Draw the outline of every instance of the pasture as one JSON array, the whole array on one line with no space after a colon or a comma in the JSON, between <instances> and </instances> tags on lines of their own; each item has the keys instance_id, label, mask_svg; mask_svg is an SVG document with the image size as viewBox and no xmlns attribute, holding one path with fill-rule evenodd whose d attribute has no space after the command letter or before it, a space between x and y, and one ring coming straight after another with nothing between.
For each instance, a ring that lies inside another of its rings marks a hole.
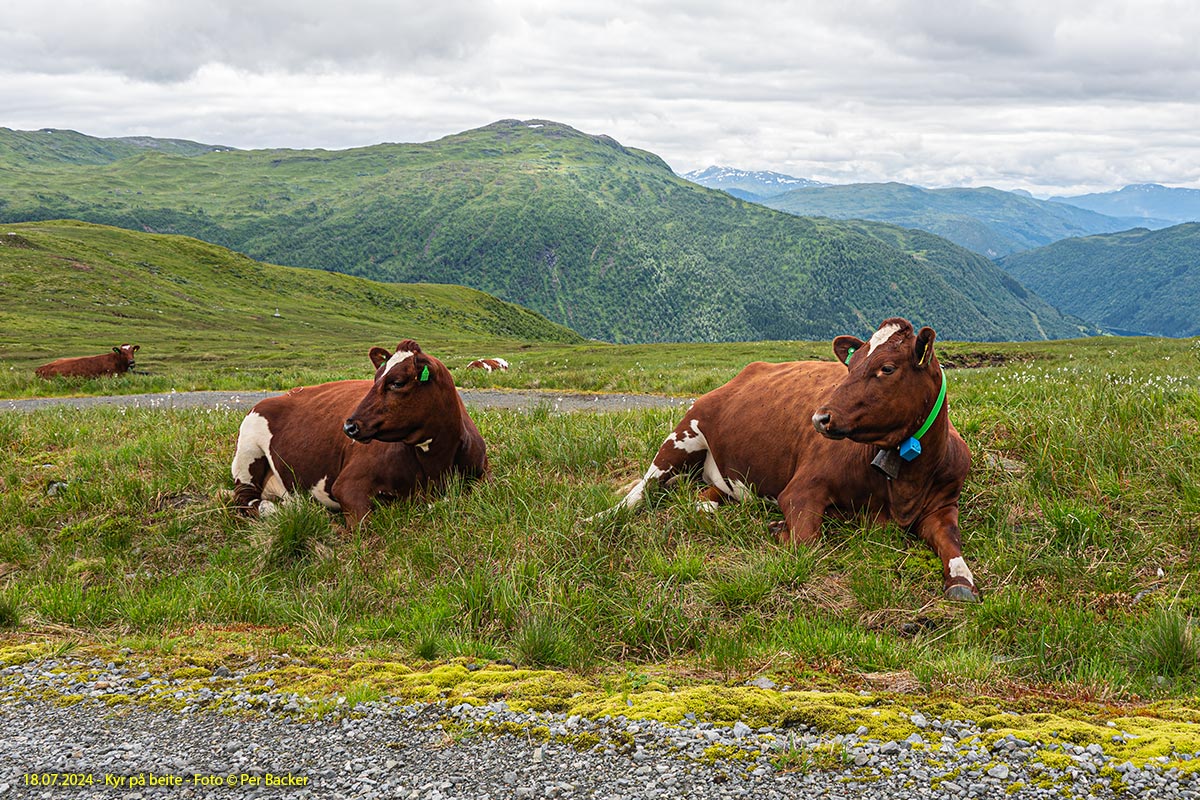
<instances>
[{"instance_id":1,"label":"pasture","mask_svg":"<svg viewBox=\"0 0 1200 800\"><path fill-rule=\"evenodd\" d=\"M793 550L776 547L766 527L782 515L766 502L727 505L714 515L694 509L694 484L655 493L646 509L592 523L583 519L617 502L619 487L640 476L682 411L652 410L595 415L471 410L488 444L495 479L486 485L377 509L366 528L351 533L314 502L301 502L266 520L249 522L231 514L229 464L242 411L98 409L0 413L0 635L9 640L98 641L169 649L201 629L249 630L270 651L382 652L408 659L499 659L584 673L669 674L737 682L764 672L789 685L822 688L904 687L961 694L1038 695L1107 701L1194 697L1200 689L1200 639L1191 620L1200 610L1200 486L1200 347L1194 340L1106 339L1039 344L937 343L941 360L966 366L949 371L950 416L972 449L973 465L961 503L964 554L985 596L977 606L942 601L940 563L924 544L894 527L830 521L818 546ZM750 359L831 358L829 343L619 346L593 344L486 345L421 343L450 366L460 386L654 392L690 397L721 384ZM368 374L368 342L358 368L322 354L272 354L237 370L165 357L144 344L138 361L150 374L91 381L34 382L30 362L0 362L0 396L272 387ZM514 362L510 373L461 370L470 358L495 355Z\"/></svg>"}]
</instances>

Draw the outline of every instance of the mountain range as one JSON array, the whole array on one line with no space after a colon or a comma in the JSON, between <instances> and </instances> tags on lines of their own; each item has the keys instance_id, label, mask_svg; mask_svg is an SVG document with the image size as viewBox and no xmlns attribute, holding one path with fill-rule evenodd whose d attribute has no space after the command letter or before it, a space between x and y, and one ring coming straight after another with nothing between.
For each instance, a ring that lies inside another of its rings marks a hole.
<instances>
[{"instance_id":1,"label":"mountain range","mask_svg":"<svg viewBox=\"0 0 1200 800\"><path fill-rule=\"evenodd\" d=\"M1005 257L998 262L1014 277L1062 309L1095 322L1116 333L1185 337L1200 337L1200 223L1188 223L1153 231L1143 228L1116 233L1063 240L1038 249Z\"/></svg>"},{"instance_id":2,"label":"mountain range","mask_svg":"<svg viewBox=\"0 0 1200 800\"><path fill-rule=\"evenodd\" d=\"M878 223L796 217L681 180L658 156L548 120L502 120L491 125L420 144L383 144L347 150L235 150L188 143L153 148L128 139L100 140L64 131L15 132L0 128L0 222L70 218L150 232L185 234L274 263L336 271L386 281L462 284L530 308L589 337L617 342L824 339L840 333L869 333L882 319L898 314L935 327L943 337L978 341L1068 337L1094 332L1095 328L1061 314L981 256L930 234Z\"/></svg>"},{"instance_id":3,"label":"mountain range","mask_svg":"<svg viewBox=\"0 0 1200 800\"><path fill-rule=\"evenodd\" d=\"M695 170L682 174L683 179L711 188L721 190L741 199L758 202L795 189L828 186L829 184L770 171L749 171L727 167L711 166L701 170Z\"/></svg>"},{"instance_id":4,"label":"mountain range","mask_svg":"<svg viewBox=\"0 0 1200 800\"><path fill-rule=\"evenodd\" d=\"M1200 190L1175 187L1167 187L1157 184L1137 184L1128 186L1116 191L1065 197L1052 197L1052 201L1070 204L1082 208L1109 215L1142 219L1143 227L1152 228L1164 227L1157 220L1167 220L1173 223L1200 221Z\"/></svg>"},{"instance_id":5,"label":"mountain range","mask_svg":"<svg viewBox=\"0 0 1200 800\"><path fill-rule=\"evenodd\" d=\"M994 258L1045 245L1069 237L1119 231L1137 227L1168 227L1171 220L1148 218L1141 215L1111 216L1064 202L1040 201L1026 192L1008 192L986 187L931 189L896 182L835 185L808 185L775 192L772 188L786 185L782 180L805 181L776 173L743 173L735 195L796 215L829 217L835 219L868 219L929 231L990 258ZM710 168L684 176L710 188L725 189ZM767 189L755 196L755 176L762 174L773 176L762 185Z\"/></svg>"}]
</instances>

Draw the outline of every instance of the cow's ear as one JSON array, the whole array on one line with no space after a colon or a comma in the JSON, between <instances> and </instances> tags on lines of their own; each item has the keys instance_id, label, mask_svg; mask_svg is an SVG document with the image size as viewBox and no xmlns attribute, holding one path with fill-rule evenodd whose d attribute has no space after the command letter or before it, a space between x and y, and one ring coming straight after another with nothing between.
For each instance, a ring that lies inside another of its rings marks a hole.
<instances>
[{"instance_id":1,"label":"cow's ear","mask_svg":"<svg viewBox=\"0 0 1200 800\"><path fill-rule=\"evenodd\" d=\"M432 365L428 358L425 357L423 353L418 353L414 358L414 369L416 370L417 380L419 383L426 384L432 380Z\"/></svg>"},{"instance_id":2,"label":"cow's ear","mask_svg":"<svg viewBox=\"0 0 1200 800\"><path fill-rule=\"evenodd\" d=\"M928 366L933 358L934 350L933 346L936 335L933 329L927 326L921 328L917 335L914 353L915 362L917 366L923 368Z\"/></svg>"},{"instance_id":3,"label":"cow's ear","mask_svg":"<svg viewBox=\"0 0 1200 800\"><path fill-rule=\"evenodd\" d=\"M863 340L847 335L843 335L835 338L833 344L833 350L838 361L848 366L853 353L864 345Z\"/></svg>"},{"instance_id":4,"label":"cow's ear","mask_svg":"<svg viewBox=\"0 0 1200 800\"><path fill-rule=\"evenodd\" d=\"M369 358L376 369L386 363L392 354L385 348L377 346L370 349L369 354Z\"/></svg>"},{"instance_id":5,"label":"cow's ear","mask_svg":"<svg viewBox=\"0 0 1200 800\"><path fill-rule=\"evenodd\" d=\"M112 349L113 352L118 354L122 351L121 350L119 346L114 346Z\"/></svg>"},{"instance_id":6,"label":"cow's ear","mask_svg":"<svg viewBox=\"0 0 1200 800\"><path fill-rule=\"evenodd\" d=\"M135 352L139 350L141 346L136 344L132 346L132 351Z\"/></svg>"}]
</instances>

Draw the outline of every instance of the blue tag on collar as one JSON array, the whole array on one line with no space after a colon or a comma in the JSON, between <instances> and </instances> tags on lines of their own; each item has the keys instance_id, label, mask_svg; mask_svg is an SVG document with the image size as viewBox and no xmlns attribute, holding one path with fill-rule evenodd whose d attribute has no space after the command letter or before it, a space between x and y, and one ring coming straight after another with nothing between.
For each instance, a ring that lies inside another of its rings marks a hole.
<instances>
[{"instance_id":1,"label":"blue tag on collar","mask_svg":"<svg viewBox=\"0 0 1200 800\"><path fill-rule=\"evenodd\" d=\"M910 437L902 443L899 448L899 455L906 461L911 462L921 454L921 443L914 437Z\"/></svg>"}]
</instances>

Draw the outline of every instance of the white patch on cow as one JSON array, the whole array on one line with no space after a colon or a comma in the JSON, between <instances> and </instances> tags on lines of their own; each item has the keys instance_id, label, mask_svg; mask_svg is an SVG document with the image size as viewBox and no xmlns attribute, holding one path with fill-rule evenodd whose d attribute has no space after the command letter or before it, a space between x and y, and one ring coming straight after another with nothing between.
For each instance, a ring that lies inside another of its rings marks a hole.
<instances>
[{"instance_id":1,"label":"white patch on cow","mask_svg":"<svg viewBox=\"0 0 1200 800\"><path fill-rule=\"evenodd\" d=\"M232 476L235 482L246 484L252 484L250 465L258 459L265 456L274 473L274 466L270 462L270 444L272 436L267 419L252 410L243 420L240 426L235 455L231 467Z\"/></svg>"},{"instance_id":2,"label":"white patch on cow","mask_svg":"<svg viewBox=\"0 0 1200 800\"><path fill-rule=\"evenodd\" d=\"M489 373L494 370L491 365L485 361L480 361L480 366Z\"/></svg>"},{"instance_id":3,"label":"white patch on cow","mask_svg":"<svg viewBox=\"0 0 1200 800\"><path fill-rule=\"evenodd\" d=\"M382 374L386 375L393 367L401 363L415 354L411 351L398 351L389 358L384 367Z\"/></svg>"},{"instance_id":4,"label":"white patch on cow","mask_svg":"<svg viewBox=\"0 0 1200 800\"><path fill-rule=\"evenodd\" d=\"M882 327L874 333L869 342L867 354L870 355L876 347L885 343L894 335L901 330L901 325L895 323Z\"/></svg>"},{"instance_id":5,"label":"white patch on cow","mask_svg":"<svg viewBox=\"0 0 1200 800\"><path fill-rule=\"evenodd\" d=\"M276 503L270 500L261 500L258 504L258 511L261 516L268 516L274 513L279 509Z\"/></svg>"},{"instance_id":6,"label":"white patch on cow","mask_svg":"<svg viewBox=\"0 0 1200 800\"><path fill-rule=\"evenodd\" d=\"M505 370L509 369L509 362L502 358L495 358L494 361L498 364L500 368Z\"/></svg>"},{"instance_id":7,"label":"white patch on cow","mask_svg":"<svg viewBox=\"0 0 1200 800\"><path fill-rule=\"evenodd\" d=\"M433 441L432 437L428 439L415 445L419 449L424 452L428 453L431 445Z\"/></svg>"},{"instance_id":8,"label":"white patch on cow","mask_svg":"<svg viewBox=\"0 0 1200 800\"><path fill-rule=\"evenodd\" d=\"M691 436L685 435L681 437L677 433L673 433L668 436L666 441L673 441L675 449L676 448L690 453L708 449L707 441L700 429L698 420L692 419L690 426L690 430L695 434Z\"/></svg>"},{"instance_id":9,"label":"white patch on cow","mask_svg":"<svg viewBox=\"0 0 1200 800\"><path fill-rule=\"evenodd\" d=\"M638 505L643 499L645 488L651 480L655 480L665 473L663 470L652 464L643 477L625 497L619 506L623 505L626 508L632 508Z\"/></svg>"},{"instance_id":10,"label":"white patch on cow","mask_svg":"<svg viewBox=\"0 0 1200 800\"><path fill-rule=\"evenodd\" d=\"M311 488L310 492L315 499L327 508L333 511L340 511L342 506L328 494L327 484L328 476L322 478Z\"/></svg>"},{"instance_id":11,"label":"white patch on cow","mask_svg":"<svg viewBox=\"0 0 1200 800\"><path fill-rule=\"evenodd\" d=\"M948 565L951 578L965 578L973 587L975 584L973 576L962 557L955 557L949 561Z\"/></svg>"},{"instance_id":12,"label":"white patch on cow","mask_svg":"<svg viewBox=\"0 0 1200 800\"><path fill-rule=\"evenodd\" d=\"M716 501L708 500L706 501L701 501L696 503L696 510L711 513L715 513L719 508L719 503Z\"/></svg>"}]
</instances>

